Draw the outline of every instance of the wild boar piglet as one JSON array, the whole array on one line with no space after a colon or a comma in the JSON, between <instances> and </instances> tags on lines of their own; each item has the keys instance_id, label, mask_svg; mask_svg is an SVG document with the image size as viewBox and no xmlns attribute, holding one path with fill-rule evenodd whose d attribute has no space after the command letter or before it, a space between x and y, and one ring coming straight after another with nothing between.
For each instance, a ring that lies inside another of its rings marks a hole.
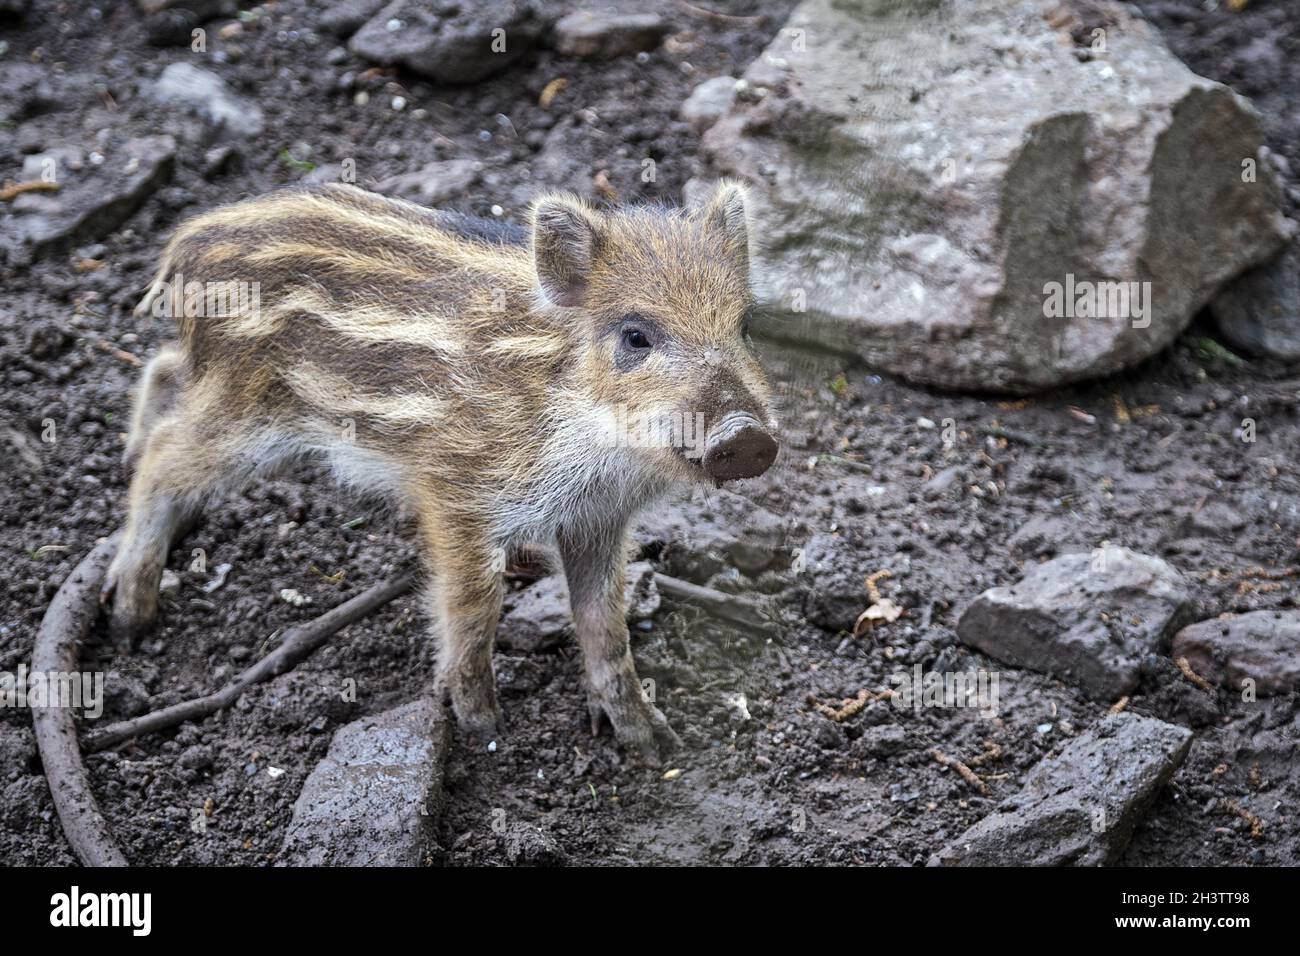
<instances>
[{"instance_id":1,"label":"wild boar piglet","mask_svg":"<svg viewBox=\"0 0 1300 956\"><path fill-rule=\"evenodd\" d=\"M461 726L477 735L498 733L500 718L491 660L507 553L527 542L554 547L567 576L593 726L606 716L621 743L649 756L661 756L677 742L669 723L644 693L631 657L623 603L627 529L633 515L675 488L758 476L778 454L767 384L750 339L749 237L743 188L726 182L690 211L646 206L604 212L568 195L545 195L532 205L529 229L432 210L343 185L282 191L208 212L182 226L168 245L141 311L176 318L180 337L146 366L125 451L133 471L127 529L105 586L112 632L127 641L156 618L160 577L173 539L214 496L304 457L324 460L343 483L400 499L415 514L431 580L429 601L439 648L439 678Z\"/></svg>"}]
</instances>

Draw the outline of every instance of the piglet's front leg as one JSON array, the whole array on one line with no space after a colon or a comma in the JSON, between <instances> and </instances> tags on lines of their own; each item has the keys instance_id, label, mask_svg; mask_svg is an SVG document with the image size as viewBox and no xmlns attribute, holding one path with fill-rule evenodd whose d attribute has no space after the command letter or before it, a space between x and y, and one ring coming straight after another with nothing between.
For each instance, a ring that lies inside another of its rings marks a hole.
<instances>
[{"instance_id":1,"label":"piglet's front leg","mask_svg":"<svg viewBox=\"0 0 1300 956\"><path fill-rule=\"evenodd\" d=\"M619 530L577 538L561 536L559 546L569 587L576 634L584 659L585 680L594 733L598 728L602 714L607 717L619 742L649 760L659 763L681 744L663 714L649 701L641 686L630 651L629 634L625 619L624 596L626 573L623 531Z\"/></svg>"}]
</instances>

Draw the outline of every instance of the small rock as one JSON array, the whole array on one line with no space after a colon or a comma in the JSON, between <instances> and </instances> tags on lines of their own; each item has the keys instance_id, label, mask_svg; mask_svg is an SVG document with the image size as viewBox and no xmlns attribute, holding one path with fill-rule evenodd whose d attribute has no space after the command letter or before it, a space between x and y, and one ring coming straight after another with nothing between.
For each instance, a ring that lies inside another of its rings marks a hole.
<instances>
[{"instance_id":1,"label":"small rock","mask_svg":"<svg viewBox=\"0 0 1300 956\"><path fill-rule=\"evenodd\" d=\"M130 139L98 165L85 163L80 150L59 148L24 158L23 179L41 178L48 168L61 188L56 192L25 193L9 204L9 211L0 210L0 247L11 262L19 263L101 239L122 224L171 173L177 144L171 136L163 135Z\"/></svg>"},{"instance_id":2,"label":"small rock","mask_svg":"<svg viewBox=\"0 0 1300 956\"><path fill-rule=\"evenodd\" d=\"M957 630L961 641L1009 664L1059 676L1080 685L1090 696L1111 701L1137 688L1141 660L1146 654L1159 652L1190 609L1190 592L1183 576L1163 560L1121 548L1108 547L1097 552L1066 554L1034 568L1016 586L992 588L979 596L960 617Z\"/></svg>"},{"instance_id":3,"label":"small rock","mask_svg":"<svg viewBox=\"0 0 1300 956\"><path fill-rule=\"evenodd\" d=\"M541 579L519 594L514 606L501 620L497 634L497 646L517 652L534 652L557 646L562 640L571 623L567 586L562 575L555 574Z\"/></svg>"},{"instance_id":4,"label":"small rock","mask_svg":"<svg viewBox=\"0 0 1300 956\"><path fill-rule=\"evenodd\" d=\"M682 104L680 112L682 119L691 125L696 131L701 133L710 127L729 111L736 98L736 79L729 76L719 76L707 80L697 85Z\"/></svg>"},{"instance_id":5,"label":"small rock","mask_svg":"<svg viewBox=\"0 0 1300 956\"><path fill-rule=\"evenodd\" d=\"M429 163L418 170L389 177L379 182L374 190L384 195L407 199L431 206L437 205L462 195L472 187L479 178L480 164L470 159L456 159Z\"/></svg>"},{"instance_id":6,"label":"small rock","mask_svg":"<svg viewBox=\"0 0 1300 956\"><path fill-rule=\"evenodd\" d=\"M470 84L503 70L536 45L546 25L533 0L477 0L472 4L429 4L412 0L394 0L367 21L348 42L350 51L382 66L402 66L442 84Z\"/></svg>"},{"instance_id":7,"label":"small rock","mask_svg":"<svg viewBox=\"0 0 1300 956\"><path fill-rule=\"evenodd\" d=\"M857 555L852 547L841 538L826 534L815 534L809 538L802 555L809 582L804 604L804 613L811 623L831 631L850 630L868 602L861 578L857 573Z\"/></svg>"},{"instance_id":8,"label":"small rock","mask_svg":"<svg viewBox=\"0 0 1300 956\"><path fill-rule=\"evenodd\" d=\"M1241 614L1230 614L1186 626L1174 636L1170 656L1175 660L1185 657L1195 673L1234 692L1242 692L1245 680L1253 681L1256 694L1263 696L1288 693L1300 686L1300 610L1262 610Z\"/></svg>"},{"instance_id":9,"label":"small rock","mask_svg":"<svg viewBox=\"0 0 1300 956\"><path fill-rule=\"evenodd\" d=\"M173 598L179 595L181 587L181 580L178 574L169 569L163 571L160 583L159 590L160 595Z\"/></svg>"},{"instance_id":10,"label":"small rock","mask_svg":"<svg viewBox=\"0 0 1300 956\"><path fill-rule=\"evenodd\" d=\"M295 607L302 607L312 603L312 599L308 596L304 595L295 588L283 588L278 593L281 600Z\"/></svg>"},{"instance_id":11,"label":"small rock","mask_svg":"<svg viewBox=\"0 0 1300 956\"><path fill-rule=\"evenodd\" d=\"M1300 238L1293 238L1283 253L1269 262L1242 275L1225 287L1211 303L1211 311L1220 330L1230 345L1253 355L1267 356L1289 361L1300 359Z\"/></svg>"},{"instance_id":12,"label":"small rock","mask_svg":"<svg viewBox=\"0 0 1300 956\"><path fill-rule=\"evenodd\" d=\"M186 9L165 9L145 16L143 23L143 30L145 37L151 45L160 47L185 45L191 42L194 30L199 27L201 21L193 11Z\"/></svg>"},{"instance_id":13,"label":"small rock","mask_svg":"<svg viewBox=\"0 0 1300 956\"><path fill-rule=\"evenodd\" d=\"M25 350L30 357L44 361L56 358L69 348L74 340L70 333L55 322L37 320L28 327L25 337Z\"/></svg>"},{"instance_id":14,"label":"small rock","mask_svg":"<svg viewBox=\"0 0 1300 956\"><path fill-rule=\"evenodd\" d=\"M497 635L497 647L524 653L549 649L561 643L571 627L571 614L567 584L562 574L554 574L541 579L520 594L509 612L503 616ZM624 595L627 618L633 620L648 618L659 610L660 596L654 581L654 568L647 562L638 562L627 566L628 580Z\"/></svg>"},{"instance_id":15,"label":"small rock","mask_svg":"<svg viewBox=\"0 0 1300 956\"><path fill-rule=\"evenodd\" d=\"M1014 554L1024 557L1041 557L1055 554L1068 531L1068 524L1060 517L1040 514L1032 517L1009 538L1007 542Z\"/></svg>"},{"instance_id":16,"label":"small rock","mask_svg":"<svg viewBox=\"0 0 1300 956\"><path fill-rule=\"evenodd\" d=\"M656 48L670 27L665 19L654 13L599 11L576 11L565 16L554 25L555 47L562 54L579 57L608 59Z\"/></svg>"},{"instance_id":17,"label":"small rock","mask_svg":"<svg viewBox=\"0 0 1300 956\"><path fill-rule=\"evenodd\" d=\"M726 549L727 556L735 568L747 575L756 576L771 566L778 556L778 549L760 539L740 538Z\"/></svg>"},{"instance_id":18,"label":"small rock","mask_svg":"<svg viewBox=\"0 0 1300 956\"><path fill-rule=\"evenodd\" d=\"M1128 712L1104 717L1096 726L1069 742L1057 756L1041 760L1028 774L1023 788L929 860L931 866L1101 866L1115 863L1125 848L1139 820L1156 795L1183 762L1193 735L1185 728Z\"/></svg>"},{"instance_id":19,"label":"small rock","mask_svg":"<svg viewBox=\"0 0 1300 956\"><path fill-rule=\"evenodd\" d=\"M388 0L340 0L330 4L328 8L319 14L318 21L323 29L341 38L349 37L384 7Z\"/></svg>"},{"instance_id":20,"label":"small rock","mask_svg":"<svg viewBox=\"0 0 1300 956\"><path fill-rule=\"evenodd\" d=\"M211 748L203 745L193 745L184 750L178 758L178 763L184 768L197 771L206 769L212 766L214 762L214 756Z\"/></svg>"},{"instance_id":21,"label":"small rock","mask_svg":"<svg viewBox=\"0 0 1300 956\"><path fill-rule=\"evenodd\" d=\"M1247 525L1247 519L1237 509L1221 501L1210 501L1200 508L1189 511L1176 534L1183 537L1197 537L1232 538Z\"/></svg>"},{"instance_id":22,"label":"small rock","mask_svg":"<svg viewBox=\"0 0 1300 956\"><path fill-rule=\"evenodd\" d=\"M304 175L301 181L304 185L315 185L332 183L342 181L343 165L332 163L319 165Z\"/></svg>"},{"instance_id":23,"label":"small rock","mask_svg":"<svg viewBox=\"0 0 1300 956\"><path fill-rule=\"evenodd\" d=\"M104 707L106 711L128 718L138 716L148 711L150 695L144 683L138 678L125 675L117 671L109 671L104 678Z\"/></svg>"},{"instance_id":24,"label":"small rock","mask_svg":"<svg viewBox=\"0 0 1300 956\"><path fill-rule=\"evenodd\" d=\"M908 745L908 738L905 729L898 724L888 723L867 728L860 737L853 741L850 748L853 754L860 758L877 758L891 755L906 749Z\"/></svg>"},{"instance_id":25,"label":"small rock","mask_svg":"<svg viewBox=\"0 0 1300 956\"><path fill-rule=\"evenodd\" d=\"M567 862L567 855L550 832L538 826L521 822L507 824L503 837L507 859L514 864L530 866L561 866Z\"/></svg>"},{"instance_id":26,"label":"small rock","mask_svg":"<svg viewBox=\"0 0 1300 956\"><path fill-rule=\"evenodd\" d=\"M19 128L16 136L15 143L19 151L24 154L40 153L45 145L44 135L37 125L29 123Z\"/></svg>"},{"instance_id":27,"label":"small rock","mask_svg":"<svg viewBox=\"0 0 1300 956\"><path fill-rule=\"evenodd\" d=\"M253 101L234 93L220 76L183 61L168 64L147 94L160 103L177 103L193 110L231 136L241 138L249 138L259 136L265 127L262 109Z\"/></svg>"},{"instance_id":28,"label":"small rock","mask_svg":"<svg viewBox=\"0 0 1300 956\"><path fill-rule=\"evenodd\" d=\"M928 480L923 487L930 497L939 495L949 490L954 484L958 482L965 470L963 465L953 465L939 471Z\"/></svg>"},{"instance_id":29,"label":"small rock","mask_svg":"<svg viewBox=\"0 0 1300 956\"><path fill-rule=\"evenodd\" d=\"M205 179L210 179L222 173L236 156L235 150L228 144L211 147L205 152L200 172Z\"/></svg>"},{"instance_id":30,"label":"small rock","mask_svg":"<svg viewBox=\"0 0 1300 956\"><path fill-rule=\"evenodd\" d=\"M449 737L448 726L441 706L427 697L404 706L348 724L336 733L325 757L310 774L296 802L277 865L310 866L421 866L434 844L434 833L442 800L442 777Z\"/></svg>"}]
</instances>

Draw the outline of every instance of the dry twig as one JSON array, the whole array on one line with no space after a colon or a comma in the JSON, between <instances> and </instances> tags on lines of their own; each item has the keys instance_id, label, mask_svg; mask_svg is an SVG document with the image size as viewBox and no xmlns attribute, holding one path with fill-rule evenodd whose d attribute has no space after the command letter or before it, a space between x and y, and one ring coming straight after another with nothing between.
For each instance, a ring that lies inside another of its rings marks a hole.
<instances>
[{"instance_id":1,"label":"dry twig","mask_svg":"<svg viewBox=\"0 0 1300 956\"><path fill-rule=\"evenodd\" d=\"M842 699L839 708L822 702L813 695L809 695L808 702L818 712L835 722L844 722L858 713L869 703L876 700L890 700L896 692L889 690L874 692L864 688L855 697Z\"/></svg>"},{"instance_id":2,"label":"dry twig","mask_svg":"<svg viewBox=\"0 0 1300 956\"><path fill-rule=\"evenodd\" d=\"M1265 824L1259 816L1235 801L1224 799L1224 806L1250 825L1252 838L1259 839L1263 836Z\"/></svg>"},{"instance_id":3,"label":"dry twig","mask_svg":"<svg viewBox=\"0 0 1300 956\"><path fill-rule=\"evenodd\" d=\"M1181 673L1190 681L1203 691L1209 692L1213 692L1213 685L1203 677L1194 671L1186 657L1179 657L1175 662Z\"/></svg>"},{"instance_id":4,"label":"dry twig","mask_svg":"<svg viewBox=\"0 0 1300 956\"><path fill-rule=\"evenodd\" d=\"M139 357L125 350L119 348L107 341L102 339L97 341L97 346L103 351L123 362L134 367L141 367L143 364Z\"/></svg>"},{"instance_id":5,"label":"dry twig","mask_svg":"<svg viewBox=\"0 0 1300 956\"><path fill-rule=\"evenodd\" d=\"M659 590L672 598L692 604L714 615L743 625L764 629L772 625L771 615L767 608L754 600L738 595L728 594L715 589L693 584L661 573L654 573L654 581Z\"/></svg>"},{"instance_id":6,"label":"dry twig","mask_svg":"<svg viewBox=\"0 0 1300 956\"><path fill-rule=\"evenodd\" d=\"M972 787L985 796L990 796L990 791L986 783L967 765L958 759L947 756L937 748L932 748L929 754L940 764L954 770Z\"/></svg>"},{"instance_id":7,"label":"dry twig","mask_svg":"<svg viewBox=\"0 0 1300 956\"><path fill-rule=\"evenodd\" d=\"M233 704L245 690L291 669L342 628L360 619L410 590L416 578L408 574L376 585L316 618L287 630L279 647L240 674L237 679L216 692L110 725L87 736L84 746L87 752L97 752L136 736L169 728L185 721L201 719Z\"/></svg>"},{"instance_id":8,"label":"dry twig","mask_svg":"<svg viewBox=\"0 0 1300 956\"><path fill-rule=\"evenodd\" d=\"M24 193L33 192L50 192L57 191L60 187L60 183L41 180L28 181L6 184L0 191L0 201L11 201Z\"/></svg>"},{"instance_id":9,"label":"dry twig","mask_svg":"<svg viewBox=\"0 0 1300 956\"><path fill-rule=\"evenodd\" d=\"M983 742L984 751L978 756L968 761L967 765L972 768L990 762L999 760L1003 755L1003 750L999 744L989 740Z\"/></svg>"},{"instance_id":10,"label":"dry twig","mask_svg":"<svg viewBox=\"0 0 1300 956\"><path fill-rule=\"evenodd\" d=\"M764 16L740 16L720 13L694 5L684 0L677 0L678 4L690 14L717 22L744 25L755 25L764 21Z\"/></svg>"}]
</instances>

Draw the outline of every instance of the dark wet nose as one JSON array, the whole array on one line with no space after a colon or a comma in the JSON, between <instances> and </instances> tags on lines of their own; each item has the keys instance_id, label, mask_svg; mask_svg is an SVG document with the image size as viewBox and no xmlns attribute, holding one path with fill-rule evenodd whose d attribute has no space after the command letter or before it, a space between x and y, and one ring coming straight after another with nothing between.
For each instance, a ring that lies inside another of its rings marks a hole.
<instances>
[{"instance_id":1,"label":"dark wet nose","mask_svg":"<svg viewBox=\"0 0 1300 956\"><path fill-rule=\"evenodd\" d=\"M770 467L776 456L778 448L777 442L754 415L744 412L732 412L719 421L711 431L706 441L702 463L706 473L719 482L736 479L751 478L762 474Z\"/></svg>"}]
</instances>

